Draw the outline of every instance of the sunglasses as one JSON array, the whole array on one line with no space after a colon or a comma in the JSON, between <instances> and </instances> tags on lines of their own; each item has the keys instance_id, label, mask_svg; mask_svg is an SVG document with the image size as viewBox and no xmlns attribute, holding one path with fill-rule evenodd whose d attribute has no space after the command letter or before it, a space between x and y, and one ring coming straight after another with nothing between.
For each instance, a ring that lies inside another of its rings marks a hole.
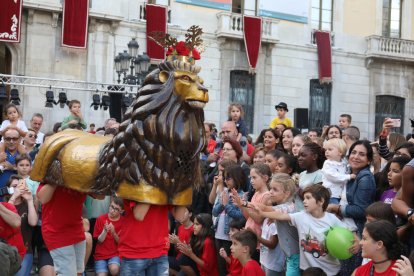
<instances>
[{"instance_id":1,"label":"sunglasses","mask_svg":"<svg viewBox=\"0 0 414 276\"><path fill-rule=\"evenodd\" d=\"M19 140L19 137L4 137L4 140L8 142L13 141L15 142Z\"/></svg>"},{"instance_id":2,"label":"sunglasses","mask_svg":"<svg viewBox=\"0 0 414 276\"><path fill-rule=\"evenodd\" d=\"M29 139L30 138L34 138L33 137L37 139L37 135L35 134L28 134Z\"/></svg>"}]
</instances>

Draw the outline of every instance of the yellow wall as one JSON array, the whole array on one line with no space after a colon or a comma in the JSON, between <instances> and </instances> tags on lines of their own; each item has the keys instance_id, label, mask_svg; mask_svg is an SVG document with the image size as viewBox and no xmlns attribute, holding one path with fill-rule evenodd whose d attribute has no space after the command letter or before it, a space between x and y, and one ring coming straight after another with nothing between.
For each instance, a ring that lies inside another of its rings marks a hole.
<instances>
[{"instance_id":1,"label":"yellow wall","mask_svg":"<svg viewBox=\"0 0 414 276\"><path fill-rule=\"evenodd\" d=\"M414 38L414 20L411 19L411 37L409 39L413 40ZM412 5L412 9L411 14L414 15L414 5Z\"/></svg>"},{"instance_id":2,"label":"yellow wall","mask_svg":"<svg viewBox=\"0 0 414 276\"><path fill-rule=\"evenodd\" d=\"M375 34L376 8L376 0L344 0L343 23L343 32L349 35L363 36L367 36Z\"/></svg>"}]
</instances>

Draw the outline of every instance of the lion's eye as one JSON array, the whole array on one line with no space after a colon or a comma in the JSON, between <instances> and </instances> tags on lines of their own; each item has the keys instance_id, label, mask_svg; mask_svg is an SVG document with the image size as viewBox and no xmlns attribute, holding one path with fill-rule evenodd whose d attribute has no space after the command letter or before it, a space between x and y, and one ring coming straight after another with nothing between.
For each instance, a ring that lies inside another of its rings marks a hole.
<instances>
[{"instance_id":1,"label":"lion's eye","mask_svg":"<svg viewBox=\"0 0 414 276\"><path fill-rule=\"evenodd\" d=\"M191 78L189 76L185 75L183 75L183 77L182 75L180 79L183 80L187 81L191 81Z\"/></svg>"}]
</instances>

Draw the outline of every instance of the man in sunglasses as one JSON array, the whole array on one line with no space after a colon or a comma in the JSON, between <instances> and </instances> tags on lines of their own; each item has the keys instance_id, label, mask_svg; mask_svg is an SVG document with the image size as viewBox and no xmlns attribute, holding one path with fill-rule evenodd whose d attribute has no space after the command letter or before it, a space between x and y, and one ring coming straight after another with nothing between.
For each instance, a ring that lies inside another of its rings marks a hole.
<instances>
[{"instance_id":1,"label":"man in sunglasses","mask_svg":"<svg viewBox=\"0 0 414 276\"><path fill-rule=\"evenodd\" d=\"M4 187L7 181L11 175L16 173L15 166L15 157L19 154L18 147L21 141L20 133L15 129L10 128L5 132L3 137L4 141L5 149L5 160L3 157L3 162L1 162L0 169L1 172L0 177L0 188Z\"/></svg>"}]
</instances>

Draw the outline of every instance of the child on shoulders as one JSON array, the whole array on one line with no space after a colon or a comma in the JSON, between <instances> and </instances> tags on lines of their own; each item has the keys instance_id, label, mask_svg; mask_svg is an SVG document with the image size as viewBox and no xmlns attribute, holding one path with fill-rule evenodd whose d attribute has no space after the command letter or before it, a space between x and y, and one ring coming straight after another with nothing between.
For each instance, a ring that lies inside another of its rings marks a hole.
<instances>
[{"instance_id":1,"label":"child on shoulders","mask_svg":"<svg viewBox=\"0 0 414 276\"><path fill-rule=\"evenodd\" d=\"M69 106L70 114L69 116L65 118L62 122L61 129L64 130L68 128L77 129L81 130L87 128L87 125L83 118L83 116L81 112L81 105L80 101L76 100L71 100L68 105Z\"/></svg>"},{"instance_id":2,"label":"child on shoulders","mask_svg":"<svg viewBox=\"0 0 414 276\"><path fill-rule=\"evenodd\" d=\"M244 112L243 107L239 104L235 103L231 103L228 108L228 120L234 122L238 131L238 135L236 139L239 142L243 135L244 136L246 137L248 133L246 124L244 120L243 121Z\"/></svg>"},{"instance_id":3,"label":"child on shoulders","mask_svg":"<svg viewBox=\"0 0 414 276\"><path fill-rule=\"evenodd\" d=\"M355 174L349 174L346 172L347 168L347 163L345 159L344 159L347 149L346 143L341 139L337 138L333 138L328 140L324 142L325 156L327 159L324 163L321 171L322 173L322 178L323 186L330 189L331 193L330 204L339 204L340 202L342 191L346 182L357 177Z\"/></svg>"},{"instance_id":4,"label":"child on shoulders","mask_svg":"<svg viewBox=\"0 0 414 276\"><path fill-rule=\"evenodd\" d=\"M278 116L274 118L271 122L269 126L269 128L274 128L278 125L282 124L286 126L287 127L293 127L293 125L292 121L288 118L287 119L286 114L288 111L287 103L281 102L275 106L276 111Z\"/></svg>"}]
</instances>

